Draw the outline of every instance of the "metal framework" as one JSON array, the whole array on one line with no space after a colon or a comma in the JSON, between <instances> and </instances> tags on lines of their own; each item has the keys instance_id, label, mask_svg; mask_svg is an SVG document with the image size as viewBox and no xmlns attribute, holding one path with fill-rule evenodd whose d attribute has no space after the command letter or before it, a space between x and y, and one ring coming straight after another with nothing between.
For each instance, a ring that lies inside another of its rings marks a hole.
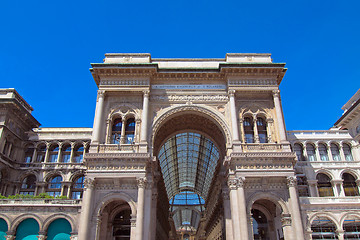
<instances>
[{"instance_id":1,"label":"metal framework","mask_svg":"<svg viewBox=\"0 0 360 240\"><path fill-rule=\"evenodd\" d=\"M170 211L174 214L173 218L177 229L181 229L187 226L196 229L199 223L203 209L210 187L219 158L220 154L218 149L211 140L198 133L190 132L183 132L175 135L169 138L161 147L158 156L163 177L170 205Z\"/></svg>"}]
</instances>

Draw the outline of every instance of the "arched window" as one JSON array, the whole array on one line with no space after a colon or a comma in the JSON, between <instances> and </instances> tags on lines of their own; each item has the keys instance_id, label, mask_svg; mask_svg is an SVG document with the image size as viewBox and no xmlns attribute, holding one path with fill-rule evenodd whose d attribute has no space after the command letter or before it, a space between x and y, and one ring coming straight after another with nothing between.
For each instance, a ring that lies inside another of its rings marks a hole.
<instances>
[{"instance_id":1,"label":"arched window","mask_svg":"<svg viewBox=\"0 0 360 240\"><path fill-rule=\"evenodd\" d=\"M131 213L130 209L127 209L122 211L116 215L113 221L113 239L120 240L130 240L131 221Z\"/></svg>"},{"instance_id":2,"label":"arched window","mask_svg":"<svg viewBox=\"0 0 360 240\"><path fill-rule=\"evenodd\" d=\"M16 229L16 239L22 239L20 240L29 239L38 239L39 231L39 225L37 221L35 219L31 218L27 218L20 223Z\"/></svg>"},{"instance_id":3,"label":"arched window","mask_svg":"<svg viewBox=\"0 0 360 240\"><path fill-rule=\"evenodd\" d=\"M29 175L23 179L20 191L20 194L27 195L34 195L34 193L36 186L36 176L34 175Z\"/></svg>"},{"instance_id":4,"label":"arched window","mask_svg":"<svg viewBox=\"0 0 360 240\"><path fill-rule=\"evenodd\" d=\"M339 149L337 145L333 143L331 143L330 147L332 156L334 161L341 161L341 159Z\"/></svg>"},{"instance_id":5,"label":"arched window","mask_svg":"<svg viewBox=\"0 0 360 240\"><path fill-rule=\"evenodd\" d=\"M32 162L32 158L34 153L34 148L32 147L28 147L25 152L25 157L24 162L26 163L30 163Z\"/></svg>"},{"instance_id":6,"label":"arched window","mask_svg":"<svg viewBox=\"0 0 360 240\"><path fill-rule=\"evenodd\" d=\"M68 143L68 145L64 145L62 148L62 162L64 163L68 163L70 162L71 152L71 147Z\"/></svg>"},{"instance_id":7,"label":"arched window","mask_svg":"<svg viewBox=\"0 0 360 240\"><path fill-rule=\"evenodd\" d=\"M336 232L336 226L332 221L325 217L318 217L312 222L311 226L312 234L312 239L338 239Z\"/></svg>"},{"instance_id":8,"label":"arched window","mask_svg":"<svg viewBox=\"0 0 360 240\"><path fill-rule=\"evenodd\" d=\"M84 149L83 145L77 145L79 146L75 147L74 152L74 161L77 163L82 163L83 161L83 157Z\"/></svg>"},{"instance_id":9,"label":"arched window","mask_svg":"<svg viewBox=\"0 0 360 240\"><path fill-rule=\"evenodd\" d=\"M6 139L5 142L3 150L3 154L7 156L8 154L8 152L10 148L11 143Z\"/></svg>"},{"instance_id":10,"label":"arched window","mask_svg":"<svg viewBox=\"0 0 360 240\"><path fill-rule=\"evenodd\" d=\"M135 125L135 119L133 118L129 118L128 120L127 118L125 129L125 142L126 144L130 144L134 142Z\"/></svg>"},{"instance_id":11,"label":"arched window","mask_svg":"<svg viewBox=\"0 0 360 240\"><path fill-rule=\"evenodd\" d=\"M113 121L112 129L111 142L113 144L118 144L120 143L122 127L122 119L120 118L118 118Z\"/></svg>"},{"instance_id":12,"label":"arched window","mask_svg":"<svg viewBox=\"0 0 360 240\"><path fill-rule=\"evenodd\" d=\"M360 239L360 218L356 216L349 216L344 220L343 225L344 235L344 239Z\"/></svg>"},{"instance_id":13,"label":"arched window","mask_svg":"<svg viewBox=\"0 0 360 240\"><path fill-rule=\"evenodd\" d=\"M343 187L345 194L345 196L359 196L358 186L357 188L357 186L355 177L351 174L347 173L345 173L342 175L343 183Z\"/></svg>"},{"instance_id":14,"label":"arched window","mask_svg":"<svg viewBox=\"0 0 360 240\"><path fill-rule=\"evenodd\" d=\"M295 152L298 159L298 161L302 161L306 160L304 158L302 145L301 145L297 143L295 143L294 146L294 152Z\"/></svg>"},{"instance_id":15,"label":"arched window","mask_svg":"<svg viewBox=\"0 0 360 240\"><path fill-rule=\"evenodd\" d=\"M318 148L320 156L320 160L323 161L329 161L327 149L328 148L324 145L326 144L320 143L319 142Z\"/></svg>"},{"instance_id":16,"label":"arched window","mask_svg":"<svg viewBox=\"0 0 360 240\"><path fill-rule=\"evenodd\" d=\"M351 151L351 147L346 143L344 143L343 146L343 151L345 156L345 160L348 161L353 161L353 157Z\"/></svg>"},{"instance_id":17,"label":"arched window","mask_svg":"<svg viewBox=\"0 0 360 240\"><path fill-rule=\"evenodd\" d=\"M61 192L61 187L62 177L59 175L52 177L49 182L48 187L47 194L54 197L60 196Z\"/></svg>"},{"instance_id":18,"label":"arched window","mask_svg":"<svg viewBox=\"0 0 360 240\"><path fill-rule=\"evenodd\" d=\"M264 119L260 117L261 118L257 118L257 126L259 141L261 143L266 143L268 142L267 135L266 123Z\"/></svg>"},{"instance_id":19,"label":"arched window","mask_svg":"<svg viewBox=\"0 0 360 240\"><path fill-rule=\"evenodd\" d=\"M70 238L72 230L71 225L66 219L62 218L57 218L59 219L54 220L49 226L47 230L47 236L46 240L69 240L72 238Z\"/></svg>"},{"instance_id":20,"label":"arched window","mask_svg":"<svg viewBox=\"0 0 360 240\"><path fill-rule=\"evenodd\" d=\"M296 176L297 178L297 185L300 198L301 197L307 197L311 195L309 195L308 184L307 179L305 175L298 175Z\"/></svg>"},{"instance_id":21,"label":"arched window","mask_svg":"<svg viewBox=\"0 0 360 240\"><path fill-rule=\"evenodd\" d=\"M44 144L40 145L39 145L37 149L37 160L35 161L40 162L44 162L45 158L46 150L46 145Z\"/></svg>"},{"instance_id":22,"label":"arched window","mask_svg":"<svg viewBox=\"0 0 360 240\"><path fill-rule=\"evenodd\" d=\"M252 119L249 117L245 117L243 122L245 138L245 142L248 143L254 143L254 138L253 123Z\"/></svg>"},{"instance_id":23,"label":"arched window","mask_svg":"<svg viewBox=\"0 0 360 240\"><path fill-rule=\"evenodd\" d=\"M333 190L331 182L331 179L325 174L319 173L316 178L318 182L317 183L319 196L321 197L334 196Z\"/></svg>"},{"instance_id":24,"label":"arched window","mask_svg":"<svg viewBox=\"0 0 360 240\"><path fill-rule=\"evenodd\" d=\"M49 152L50 150L48 162L54 163L57 162L58 158L59 147L56 145L54 145L50 147Z\"/></svg>"},{"instance_id":25,"label":"arched window","mask_svg":"<svg viewBox=\"0 0 360 240\"><path fill-rule=\"evenodd\" d=\"M315 150L314 146L312 144L308 143L307 145L306 143L306 149L308 157L308 160L311 161L316 161L316 157Z\"/></svg>"},{"instance_id":26,"label":"arched window","mask_svg":"<svg viewBox=\"0 0 360 240\"><path fill-rule=\"evenodd\" d=\"M84 176L79 176L81 177L78 177L74 180L72 188L72 199L81 199L83 194L84 182Z\"/></svg>"}]
</instances>

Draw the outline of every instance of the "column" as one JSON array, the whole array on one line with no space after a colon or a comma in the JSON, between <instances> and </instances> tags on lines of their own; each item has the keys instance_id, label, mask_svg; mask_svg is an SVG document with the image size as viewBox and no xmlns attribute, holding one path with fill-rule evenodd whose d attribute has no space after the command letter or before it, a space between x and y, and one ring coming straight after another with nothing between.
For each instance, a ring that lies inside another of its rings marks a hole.
<instances>
[{"instance_id":1,"label":"column","mask_svg":"<svg viewBox=\"0 0 360 240\"><path fill-rule=\"evenodd\" d=\"M136 224L137 218L136 220L136 215L131 215L130 223L131 227L130 234L130 239L132 240L136 238Z\"/></svg>"},{"instance_id":2,"label":"column","mask_svg":"<svg viewBox=\"0 0 360 240\"><path fill-rule=\"evenodd\" d=\"M259 143L258 129L257 126L257 118L255 114L253 117L253 123L254 139L254 143Z\"/></svg>"},{"instance_id":3,"label":"column","mask_svg":"<svg viewBox=\"0 0 360 240\"><path fill-rule=\"evenodd\" d=\"M321 157L320 156L318 145L318 143L316 143L315 148L316 161L322 161Z\"/></svg>"},{"instance_id":4,"label":"column","mask_svg":"<svg viewBox=\"0 0 360 240\"><path fill-rule=\"evenodd\" d=\"M137 209L137 213L136 220L137 218L136 225L136 240L143 240L143 236L144 218L144 194L145 190L146 180L145 178L139 178L137 179L138 189Z\"/></svg>"},{"instance_id":5,"label":"column","mask_svg":"<svg viewBox=\"0 0 360 240\"><path fill-rule=\"evenodd\" d=\"M332 156L330 147L329 143L326 143L327 154L328 156L329 161L334 161L333 157Z\"/></svg>"},{"instance_id":6,"label":"column","mask_svg":"<svg viewBox=\"0 0 360 240\"><path fill-rule=\"evenodd\" d=\"M245 197L244 184L245 179L246 178L242 177L238 179L238 187L237 189L239 214L240 224L241 238L244 240L249 240L248 227L247 219L248 219L246 211L246 201Z\"/></svg>"},{"instance_id":7,"label":"column","mask_svg":"<svg viewBox=\"0 0 360 240\"><path fill-rule=\"evenodd\" d=\"M82 211L80 216L79 235L79 240L86 240L90 239L89 234L91 228L90 227L91 223L90 222L91 216L90 214L91 210L91 206L93 194L93 192L95 185L95 180L90 178L86 178L84 182L85 189L84 190L82 206Z\"/></svg>"},{"instance_id":8,"label":"column","mask_svg":"<svg viewBox=\"0 0 360 240\"><path fill-rule=\"evenodd\" d=\"M294 233L292 227L291 228L292 222L291 215L289 214L282 214L281 217L281 222L283 230L284 239L287 240L295 239L293 237Z\"/></svg>"},{"instance_id":9,"label":"column","mask_svg":"<svg viewBox=\"0 0 360 240\"><path fill-rule=\"evenodd\" d=\"M340 145L339 148L341 161L345 161L346 160L345 155L343 149L343 145L341 144L343 143L339 144Z\"/></svg>"},{"instance_id":10,"label":"column","mask_svg":"<svg viewBox=\"0 0 360 240\"><path fill-rule=\"evenodd\" d=\"M74 153L75 142L74 144L72 141L71 146L70 161L68 162L73 163L74 161L73 159Z\"/></svg>"},{"instance_id":11,"label":"column","mask_svg":"<svg viewBox=\"0 0 360 240\"><path fill-rule=\"evenodd\" d=\"M280 91L278 90L274 90L273 93L274 105L277 117L279 131L280 139L281 142L286 141L286 133L284 121L280 100Z\"/></svg>"},{"instance_id":12,"label":"column","mask_svg":"<svg viewBox=\"0 0 360 240\"><path fill-rule=\"evenodd\" d=\"M317 181L319 180L308 180L309 187L310 197L318 197L319 195L318 196Z\"/></svg>"},{"instance_id":13,"label":"column","mask_svg":"<svg viewBox=\"0 0 360 240\"><path fill-rule=\"evenodd\" d=\"M100 138L100 132L102 128L102 117L104 109L103 110L104 106L105 91L101 90L98 90L98 96L96 109L94 123L92 139L92 142L96 144L99 144ZM82 237L81 235L80 237Z\"/></svg>"},{"instance_id":14,"label":"column","mask_svg":"<svg viewBox=\"0 0 360 240\"><path fill-rule=\"evenodd\" d=\"M228 91L230 102L230 106L231 120L232 126L233 138L233 142L238 141L239 141L239 134L237 122L236 106L235 103L235 90L230 90Z\"/></svg>"},{"instance_id":15,"label":"column","mask_svg":"<svg viewBox=\"0 0 360 240\"><path fill-rule=\"evenodd\" d=\"M32 157L32 161L30 161L34 163L38 160L36 159L37 157L37 149L35 146L34 149Z\"/></svg>"},{"instance_id":16,"label":"column","mask_svg":"<svg viewBox=\"0 0 360 240\"><path fill-rule=\"evenodd\" d=\"M126 143L125 142L125 132L126 120L124 119L122 119L122 123L121 134L119 142L122 144Z\"/></svg>"},{"instance_id":17,"label":"column","mask_svg":"<svg viewBox=\"0 0 360 240\"><path fill-rule=\"evenodd\" d=\"M46 150L44 160L45 163L49 162L48 161L49 155L49 151L50 143L46 143Z\"/></svg>"},{"instance_id":18,"label":"column","mask_svg":"<svg viewBox=\"0 0 360 240\"><path fill-rule=\"evenodd\" d=\"M10 231L9 230L5 236L5 239L8 240L15 240L15 232Z\"/></svg>"},{"instance_id":19,"label":"column","mask_svg":"<svg viewBox=\"0 0 360 240\"><path fill-rule=\"evenodd\" d=\"M148 115L149 95L149 91L144 91L143 101L143 105L142 118L140 138L140 142L144 142L143 143L147 142L148 120Z\"/></svg>"},{"instance_id":20,"label":"column","mask_svg":"<svg viewBox=\"0 0 360 240\"><path fill-rule=\"evenodd\" d=\"M288 176L290 177L287 177L289 192L291 208L292 216L292 225L295 230L294 233L296 237L295 238L295 239L302 240L304 239L304 235L302 221L301 217L300 210L296 188L296 177L292 176Z\"/></svg>"},{"instance_id":21,"label":"column","mask_svg":"<svg viewBox=\"0 0 360 240\"><path fill-rule=\"evenodd\" d=\"M245 143L245 135L243 123L243 119L241 119L239 120L240 130L240 139L242 143Z\"/></svg>"},{"instance_id":22,"label":"column","mask_svg":"<svg viewBox=\"0 0 360 240\"><path fill-rule=\"evenodd\" d=\"M338 240L344 240L344 235L345 231L342 229L338 229L337 228L336 233L338 237Z\"/></svg>"},{"instance_id":23,"label":"column","mask_svg":"<svg viewBox=\"0 0 360 240\"><path fill-rule=\"evenodd\" d=\"M102 222L102 216L100 215L97 216L96 227L96 234L95 238L96 240L100 240L100 230Z\"/></svg>"},{"instance_id":24,"label":"column","mask_svg":"<svg viewBox=\"0 0 360 240\"><path fill-rule=\"evenodd\" d=\"M230 199L231 217L232 221L233 237L234 240L240 240L241 238L241 232L239 227L240 225L238 202L238 198L237 191L238 180L236 179L229 179L227 183L230 191Z\"/></svg>"},{"instance_id":25,"label":"column","mask_svg":"<svg viewBox=\"0 0 360 240\"><path fill-rule=\"evenodd\" d=\"M46 240L47 236L46 237L46 232L39 232L37 237L38 239L39 240Z\"/></svg>"},{"instance_id":26,"label":"column","mask_svg":"<svg viewBox=\"0 0 360 240\"><path fill-rule=\"evenodd\" d=\"M61 143L59 143L59 149L58 153L57 162L63 162L62 159L62 148L63 144Z\"/></svg>"},{"instance_id":27,"label":"column","mask_svg":"<svg viewBox=\"0 0 360 240\"><path fill-rule=\"evenodd\" d=\"M342 197L346 197L345 196L343 188L343 180L331 180L332 188L333 188L334 196Z\"/></svg>"},{"instance_id":28,"label":"column","mask_svg":"<svg viewBox=\"0 0 360 240\"><path fill-rule=\"evenodd\" d=\"M144 203L144 220L143 236L143 240L150 240L151 236L151 215L154 214L156 215L156 213L153 213L152 210L152 188L153 186L152 181L147 178L148 181L147 182L145 190Z\"/></svg>"},{"instance_id":29,"label":"column","mask_svg":"<svg viewBox=\"0 0 360 240\"><path fill-rule=\"evenodd\" d=\"M225 229L226 239L228 240L232 240L233 238L233 232L231 215L230 206L230 200L229 191L227 187L225 187L222 192L223 200L224 215L225 223Z\"/></svg>"},{"instance_id":30,"label":"column","mask_svg":"<svg viewBox=\"0 0 360 240\"><path fill-rule=\"evenodd\" d=\"M266 124L267 136L268 143L272 143L273 142L272 138L272 134L271 129L272 129L273 119L270 118L266 120Z\"/></svg>"}]
</instances>

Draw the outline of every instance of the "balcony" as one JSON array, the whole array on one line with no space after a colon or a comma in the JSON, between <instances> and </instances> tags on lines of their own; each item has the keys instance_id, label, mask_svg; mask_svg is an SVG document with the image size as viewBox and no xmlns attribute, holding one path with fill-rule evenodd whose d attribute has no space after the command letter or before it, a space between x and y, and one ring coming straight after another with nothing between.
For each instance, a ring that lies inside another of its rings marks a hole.
<instances>
[{"instance_id":1,"label":"balcony","mask_svg":"<svg viewBox=\"0 0 360 240\"><path fill-rule=\"evenodd\" d=\"M283 149L283 145L282 144L270 143L251 143L253 144L247 143L249 144L241 144L243 152L255 152L259 151L274 152L280 151Z\"/></svg>"},{"instance_id":2,"label":"balcony","mask_svg":"<svg viewBox=\"0 0 360 240\"><path fill-rule=\"evenodd\" d=\"M0 207L7 206L30 206L28 205L35 206L50 206L48 205L55 206L62 206L66 207L67 206L72 207L76 206L80 207L81 205L82 200L80 199L30 199L0 199Z\"/></svg>"}]
</instances>

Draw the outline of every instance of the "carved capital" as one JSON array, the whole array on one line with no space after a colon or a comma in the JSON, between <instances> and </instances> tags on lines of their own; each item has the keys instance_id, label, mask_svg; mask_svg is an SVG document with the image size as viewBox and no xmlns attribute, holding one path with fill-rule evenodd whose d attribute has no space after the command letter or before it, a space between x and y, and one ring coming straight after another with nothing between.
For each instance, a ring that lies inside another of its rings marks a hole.
<instances>
[{"instance_id":1,"label":"carved capital","mask_svg":"<svg viewBox=\"0 0 360 240\"><path fill-rule=\"evenodd\" d=\"M238 187L238 179L234 178L232 179L228 179L227 184L230 190L236 190Z\"/></svg>"},{"instance_id":2,"label":"carved capital","mask_svg":"<svg viewBox=\"0 0 360 240\"><path fill-rule=\"evenodd\" d=\"M38 240L46 240L47 237L45 233L41 233L43 234L40 234L37 236Z\"/></svg>"},{"instance_id":3,"label":"carved capital","mask_svg":"<svg viewBox=\"0 0 360 240\"><path fill-rule=\"evenodd\" d=\"M280 90L276 89L277 90L273 90L272 93L274 98L279 98Z\"/></svg>"},{"instance_id":4,"label":"carved capital","mask_svg":"<svg viewBox=\"0 0 360 240\"><path fill-rule=\"evenodd\" d=\"M91 178L86 177L84 181L84 185L86 189L87 188L93 189L95 186L95 180Z\"/></svg>"},{"instance_id":5,"label":"carved capital","mask_svg":"<svg viewBox=\"0 0 360 240\"><path fill-rule=\"evenodd\" d=\"M235 95L235 90L229 90L228 93L229 97L234 97Z\"/></svg>"},{"instance_id":6,"label":"carved capital","mask_svg":"<svg viewBox=\"0 0 360 240\"><path fill-rule=\"evenodd\" d=\"M297 182L297 181L296 177L292 176L288 176L287 179L287 183L288 187L295 187Z\"/></svg>"},{"instance_id":7,"label":"carved capital","mask_svg":"<svg viewBox=\"0 0 360 240\"><path fill-rule=\"evenodd\" d=\"M143 91L144 97L147 97L148 99L150 91L149 90L145 90Z\"/></svg>"},{"instance_id":8,"label":"carved capital","mask_svg":"<svg viewBox=\"0 0 360 240\"><path fill-rule=\"evenodd\" d=\"M98 98L101 98L99 97L103 98L105 95L105 91L103 90L98 90Z\"/></svg>"},{"instance_id":9,"label":"carved capital","mask_svg":"<svg viewBox=\"0 0 360 240\"><path fill-rule=\"evenodd\" d=\"M245 177L239 177L238 180L238 187L243 188L245 183Z\"/></svg>"},{"instance_id":10,"label":"carved capital","mask_svg":"<svg viewBox=\"0 0 360 240\"><path fill-rule=\"evenodd\" d=\"M291 215L289 214L282 214L281 217L281 223L283 227L287 226L291 226Z\"/></svg>"},{"instance_id":11,"label":"carved capital","mask_svg":"<svg viewBox=\"0 0 360 240\"><path fill-rule=\"evenodd\" d=\"M5 237L6 240L14 240L15 238L15 236L11 234L12 235L7 234Z\"/></svg>"},{"instance_id":12,"label":"carved capital","mask_svg":"<svg viewBox=\"0 0 360 240\"><path fill-rule=\"evenodd\" d=\"M138 178L136 179L137 181L138 188L145 188L147 184L147 182L146 178Z\"/></svg>"}]
</instances>

